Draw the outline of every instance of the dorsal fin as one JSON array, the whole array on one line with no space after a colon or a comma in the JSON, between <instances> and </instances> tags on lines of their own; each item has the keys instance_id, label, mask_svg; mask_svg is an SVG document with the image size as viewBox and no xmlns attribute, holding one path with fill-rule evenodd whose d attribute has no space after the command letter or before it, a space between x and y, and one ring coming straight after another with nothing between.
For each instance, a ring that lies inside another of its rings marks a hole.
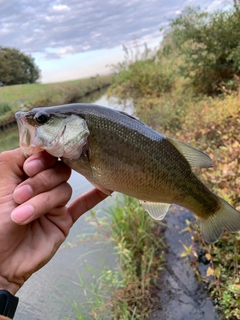
<instances>
[{"instance_id":1,"label":"dorsal fin","mask_svg":"<svg viewBox=\"0 0 240 320\"><path fill-rule=\"evenodd\" d=\"M167 140L174 145L177 150L184 156L190 165L191 167L202 168L206 168L211 167L213 166L211 158L206 154L198 149L195 148L187 144L171 138L166 137Z\"/></svg>"}]
</instances>

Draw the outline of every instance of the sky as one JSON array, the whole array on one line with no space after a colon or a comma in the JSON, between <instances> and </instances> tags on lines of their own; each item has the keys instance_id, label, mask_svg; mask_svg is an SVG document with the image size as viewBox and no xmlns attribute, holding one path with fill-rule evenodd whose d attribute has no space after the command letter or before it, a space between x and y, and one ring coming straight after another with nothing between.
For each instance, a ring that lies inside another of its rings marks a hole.
<instances>
[{"instance_id":1,"label":"sky","mask_svg":"<svg viewBox=\"0 0 240 320\"><path fill-rule=\"evenodd\" d=\"M0 0L0 46L7 47L13 47L34 58L37 65L41 71L41 83L57 82L88 77L108 73L112 70L111 66L123 61L124 57L123 45L132 48L147 43L149 48L156 48L159 44L163 35L159 28L167 28L171 20L177 17L185 7L201 5L202 9L212 11L226 4L230 0L179 0L55 0Z\"/></svg>"}]
</instances>

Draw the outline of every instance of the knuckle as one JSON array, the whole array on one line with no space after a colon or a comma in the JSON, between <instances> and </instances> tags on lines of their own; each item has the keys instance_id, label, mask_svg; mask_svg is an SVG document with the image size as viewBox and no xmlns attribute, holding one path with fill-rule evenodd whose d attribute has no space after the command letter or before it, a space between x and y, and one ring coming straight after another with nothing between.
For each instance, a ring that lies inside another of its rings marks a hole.
<instances>
[{"instance_id":1,"label":"knuckle","mask_svg":"<svg viewBox=\"0 0 240 320\"><path fill-rule=\"evenodd\" d=\"M71 197L72 193L72 189L70 185L66 182L61 185L62 191L62 203L64 203L64 204L69 201L69 200Z\"/></svg>"},{"instance_id":2,"label":"knuckle","mask_svg":"<svg viewBox=\"0 0 240 320\"><path fill-rule=\"evenodd\" d=\"M45 188L50 186L51 184L52 178L50 174L48 173L50 172L44 171L43 171L38 174L39 184L40 186Z\"/></svg>"}]
</instances>

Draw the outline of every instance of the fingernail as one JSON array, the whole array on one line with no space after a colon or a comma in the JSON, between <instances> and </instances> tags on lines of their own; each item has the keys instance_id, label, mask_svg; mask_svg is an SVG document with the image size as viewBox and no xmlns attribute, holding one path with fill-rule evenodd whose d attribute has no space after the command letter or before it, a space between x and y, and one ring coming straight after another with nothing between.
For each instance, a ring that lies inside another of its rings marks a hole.
<instances>
[{"instance_id":1,"label":"fingernail","mask_svg":"<svg viewBox=\"0 0 240 320\"><path fill-rule=\"evenodd\" d=\"M34 213L34 208L33 206L28 204L29 205L26 205L20 206L16 208L12 211L11 216L12 220L17 223L23 223L27 221Z\"/></svg>"},{"instance_id":2,"label":"fingernail","mask_svg":"<svg viewBox=\"0 0 240 320\"><path fill-rule=\"evenodd\" d=\"M19 187L14 190L13 195L15 202L18 202L16 203L20 204L28 200L32 197L33 193L32 187L29 185L24 185Z\"/></svg>"}]
</instances>

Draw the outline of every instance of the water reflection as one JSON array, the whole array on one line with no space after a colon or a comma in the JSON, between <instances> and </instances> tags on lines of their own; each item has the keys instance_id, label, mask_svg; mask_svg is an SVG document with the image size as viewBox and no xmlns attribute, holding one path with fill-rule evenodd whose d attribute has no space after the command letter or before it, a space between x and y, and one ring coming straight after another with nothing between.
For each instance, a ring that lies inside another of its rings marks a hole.
<instances>
[{"instance_id":1,"label":"water reflection","mask_svg":"<svg viewBox=\"0 0 240 320\"><path fill-rule=\"evenodd\" d=\"M102 90L98 90L78 100L78 103L94 103L94 101L96 101L100 100L103 95L106 95L107 91L107 89L100 89Z\"/></svg>"},{"instance_id":2,"label":"water reflection","mask_svg":"<svg viewBox=\"0 0 240 320\"><path fill-rule=\"evenodd\" d=\"M71 317L76 318L71 306L73 299L82 303L86 302L86 298L78 283L79 272L84 280L86 286L91 285L92 281L92 277L84 266L86 260L93 270L97 278L105 265L113 270L116 265L116 258L113 254L112 245L107 242L96 243L96 241L83 243L71 249L60 250L53 259L49 263L30 278L18 293L20 300L15 319L18 320L45 320L64 319L64 317ZM17 126L0 133L0 151L14 148L18 146L18 137ZM92 188L92 185L83 177L74 171L69 181L73 189L73 193L71 201L80 194ZM89 216L87 212L85 216L81 217L73 227L65 243L74 241L77 235L84 233L90 233L94 232L93 227L90 227L85 218ZM91 100L87 99L79 102L93 103L117 109L122 109L123 107L112 101L108 101L106 95L102 95L99 100L95 93ZM111 200L105 201L97 206L96 210L103 206L111 205Z\"/></svg>"}]
</instances>

